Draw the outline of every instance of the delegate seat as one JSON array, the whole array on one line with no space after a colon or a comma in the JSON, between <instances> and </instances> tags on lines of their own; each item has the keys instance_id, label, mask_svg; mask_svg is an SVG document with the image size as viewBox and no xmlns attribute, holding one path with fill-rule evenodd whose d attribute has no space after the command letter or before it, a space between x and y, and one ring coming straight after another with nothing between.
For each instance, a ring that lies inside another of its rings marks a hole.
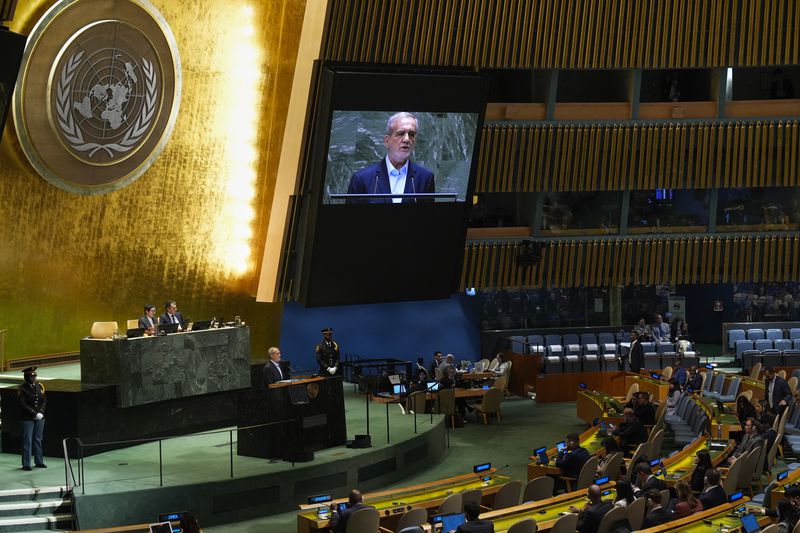
<instances>
[{"instance_id":1,"label":"delegate seat","mask_svg":"<svg viewBox=\"0 0 800 533\"><path fill-rule=\"evenodd\" d=\"M780 329L774 328L770 328L766 330L765 338L771 340L777 340L783 338L783 331Z\"/></svg>"},{"instance_id":2,"label":"delegate seat","mask_svg":"<svg viewBox=\"0 0 800 533\"><path fill-rule=\"evenodd\" d=\"M792 341L788 339L778 339L773 341L773 345L774 349L780 350L782 352L792 349L793 347Z\"/></svg>"},{"instance_id":3,"label":"delegate seat","mask_svg":"<svg viewBox=\"0 0 800 533\"><path fill-rule=\"evenodd\" d=\"M529 335L528 338L531 353L544 353L544 345L545 347L544 339L542 335Z\"/></svg>"},{"instance_id":4,"label":"delegate seat","mask_svg":"<svg viewBox=\"0 0 800 533\"><path fill-rule=\"evenodd\" d=\"M763 351L773 349L773 341L768 339L759 339L754 342L754 349L763 352Z\"/></svg>"},{"instance_id":5,"label":"delegate seat","mask_svg":"<svg viewBox=\"0 0 800 533\"><path fill-rule=\"evenodd\" d=\"M746 351L754 349L754 345L753 341L749 340L738 340L735 344L735 353L737 358L740 359L742 358L742 354Z\"/></svg>"},{"instance_id":6,"label":"delegate seat","mask_svg":"<svg viewBox=\"0 0 800 533\"><path fill-rule=\"evenodd\" d=\"M617 360L618 352L618 347L616 343L603 343L601 346L603 367L607 371L619 369Z\"/></svg>"},{"instance_id":7,"label":"delegate seat","mask_svg":"<svg viewBox=\"0 0 800 533\"><path fill-rule=\"evenodd\" d=\"M796 349L788 349L783 351L783 366L800 367L800 350Z\"/></svg>"},{"instance_id":8,"label":"delegate seat","mask_svg":"<svg viewBox=\"0 0 800 533\"><path fill-rule=\"evenodd\" d=\"M755 341L756 340L765 339L765 333L763 329L757 328L747 329L747 339Z\"/></svg>"},{"instance_id":9,"label":"delegate seat","mask_svg":"<svg viewBox=\"0 0 800 533\"><path fill-rule=\"evenodd\" d=\"M598 333L598 344L612 344L610 343L616 344L616 339L613 333ZM798 334L797 338L800 339L800 329L798 329Z\"/></svg>"},{"instance_id":10,"label":"delegate seat","mask_svg":"<svg viewBox=\"0 0 800 533\"><path fill-rule=\"evenodd\" d=\"M795 340L800 340L800 328L790 328L789 333L789 339L794 341Z\"/></svg>"},{"instance_id":11,"label":"delegate seat","mask_svg":"<svg viewBox=\"0 0 800 533\"><path fill-rule=\"evenodd\" d=\"M719 397L722 393L725 379L725 374L720 372L715 377L712 385L708 391L704 390L702 394L704 396L715 398Z\"/></svg>"},{"instance_id":12,"label":"delegate seat","mask_svg":"<svg viewBox=\"0 0 800 533\"><path fill-rule=\"evenodd\" d=\"M741 340L746 340L746 335L744 329L732 329L728 331L728 349L733 351L737 342Z\"/></svg>"}]
</instances>

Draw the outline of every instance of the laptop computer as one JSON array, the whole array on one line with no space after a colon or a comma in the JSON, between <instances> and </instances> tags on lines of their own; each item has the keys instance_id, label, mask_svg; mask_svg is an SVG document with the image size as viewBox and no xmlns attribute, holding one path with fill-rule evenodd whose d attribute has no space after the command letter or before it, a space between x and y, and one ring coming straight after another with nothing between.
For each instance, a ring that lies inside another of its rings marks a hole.
<instances>
[{"instance_id":1,"label":"laptop computer","mask_svg":"<svg viewBox=\"0 0 800 533\"><path fill-rule=\"evenodd\" d=\"M757 519L751 512L742 516L741 519L742 526L745 533L756 533L762 531Z\"/></svg>"},{"instance_id":2,"label":"laptop computer","mask_svg":"<svg viewBox=\"0 0 800 533\"><path fill-rule=\"evenodd\" d=\"M158 324L158 332L161 334L171 334L177 332L180 325L177 323L173 323L169 324Z\"/></svg>"},{"instance_id":3,"label":"laptop computer","mask_svg":"<svg viewBox=\"0 0 800 533\"><path fill-rule=\"evenodd\" d=\"M443 515L441 520L442 526L442 533L450 533L455 532L460 525L465 523L465 515L462 513L456 513Z\"/></svg>"},{"instance_id":4,"label":"laptop computer","mask_svg":"<svg viewBox=\"0 0 800 533\"><path fill-rule=\"evenodd\" d=\"M426 384L427 391L431 392L435 392L439 391L440 385L441 384L437 381L428 381Z\"/></svg>"},{"instance_id":5,"label":"laptop computer","mask_svg":"<svg viewBox=\"0 0 800 533\"><path fill-rule=\"evenodd\" d=\"M209 329L211 325L212 321L213 320L205 320L201 321L198 321L193 323L192 327L192 331L199 331Z\"/></svg>"},{"instance_id":6,"label":"laptop computer","mask_svg":"<svg viewBox=\"0 0 800 533\"><path fill-rule=\"evenodd\" d=\"M127 329L126 336L129 338L133 338L142 337L144 333L146 330L146 328L130 328L132 329Z\"/></svg>"},{"instance_id":7,"label":"laptop computer","mask_svg":"<svg viewBox=\"0 0 800 533\"><path fill-rule=\"evenodd\" d=\"M407 389L406 384L403 383L393 384L393 394L399 396L404 396L408 394L408 390Z\"/></svg>"}]
</instances>

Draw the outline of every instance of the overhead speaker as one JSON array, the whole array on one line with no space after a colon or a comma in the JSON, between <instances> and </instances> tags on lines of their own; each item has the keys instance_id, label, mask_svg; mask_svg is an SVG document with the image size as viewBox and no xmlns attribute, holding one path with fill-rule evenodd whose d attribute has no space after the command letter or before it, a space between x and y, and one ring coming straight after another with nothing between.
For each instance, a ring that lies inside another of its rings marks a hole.
<instances>
[{"instance_id":1,"label":"overhead speaker","mask_svg":"<svg viewBox=\"0 0 800 533\"><path fill-rule=\"evenodd\" d=\"M21 63L26 42L26 37L22 35L14 33L3 27L0 27L0 72L0 141L2 139L5 123L10 107L15 86Z\"/></svg>"}]
</instances>

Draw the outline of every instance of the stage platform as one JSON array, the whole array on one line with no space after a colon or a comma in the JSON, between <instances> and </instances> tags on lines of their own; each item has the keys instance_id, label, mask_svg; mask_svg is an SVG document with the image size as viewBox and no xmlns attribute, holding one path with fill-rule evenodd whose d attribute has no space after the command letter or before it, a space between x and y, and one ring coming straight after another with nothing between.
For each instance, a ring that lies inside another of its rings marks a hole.
<instances>
[{"instance_id":1,"label":"stage platform","mask_svg":"<svg viewBox=\"0 0 800 533\"><path fill-rule=\"evenodd\" d=\"M84 482L75 488L75 507L80 529L112 526L152 521L160 512L193 509L203 525L215 525L251 519L293 510L311 494L330 492L343 497L351 487L374 490L416 473L439 461L447 453L446 434L442 416L418 415L415 432L414 416L403 415L398 405L388 405L389 437L387 443L387 411L385 405L370 403L369 424L373 447L366 449L333 448L316 452L314 461L307 463L270 462L266 460L236 455L236 432L235 427L166 439L160 444L152 442L95 455L84 460ZM46 457L49 468L25 472L19 470L20 458L15 454L0 454L0 470L4 471L2 489L66 485L64 457ZM367 432L366 402L364 396L355 393L352 386L345 384L344 389L348 439ZM40 378L46 387L48 378L68 379L80 374L77 364L39 369ZM4 379L3 386L14 386ZM73 461L76 470L79 462Z\"/></svg>"}]
</instances>

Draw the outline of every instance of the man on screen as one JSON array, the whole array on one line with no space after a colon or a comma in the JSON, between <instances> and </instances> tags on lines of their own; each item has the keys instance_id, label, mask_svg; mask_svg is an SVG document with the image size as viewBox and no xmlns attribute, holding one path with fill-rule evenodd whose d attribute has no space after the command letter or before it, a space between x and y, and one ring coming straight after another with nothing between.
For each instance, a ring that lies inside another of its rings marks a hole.
<instances>
[{"instance_id":1,"label":"man on screen","mask_svg":"<svg viewBox=\"0 0 800 533\"><path fill-rule=\"evenodd\" d=\"M434 176L431 171L410 161L414 148L418 131L418 121L412 113L401 112L391 116L388 120L384 139L387 155L382 161L371 165L353 174L348 187L347 194L402 194L431 193L435 192ZM348 203L386 203L417 202L417 198L367 198L363 199L349 198Z\"/></svg>"}]
</instances>

